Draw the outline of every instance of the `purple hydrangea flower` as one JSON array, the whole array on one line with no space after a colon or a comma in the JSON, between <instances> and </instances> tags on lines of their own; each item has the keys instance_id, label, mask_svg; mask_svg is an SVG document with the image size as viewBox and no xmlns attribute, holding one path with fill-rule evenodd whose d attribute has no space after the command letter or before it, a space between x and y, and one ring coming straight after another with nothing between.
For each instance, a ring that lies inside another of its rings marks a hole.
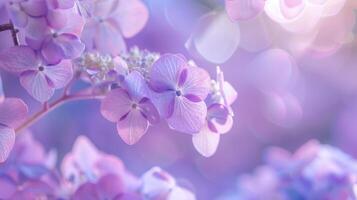
<instances>
[{"instance_id":1,"label":"purple hydrangea flower","mask_svg":"<svg viewBox=\"0 0 357 200\"><path fill-rule=\"evenodd\" d=\"M106 199L119 200L123 199L120 197L125 194L125 187L123 181L118 176L111 174L102 177L96 182L95 183L89 182L85 183L79 187L71 199L76 200L80 200L84 199L89 200L104 200Z\"/></svg>"},{"instance_id":2,"label":"purple hydrangea flower","mask_svg":"<svg viewBox=\"0 0 357 200\"><path fill-rule=\"evenodd\" d=\"M20 74L20 81L22 86L26 89L29 94L37 100L43 102L48 101L53 95L55 90L62 88L72 79L73 75L72 63L68 60L64 60L56 65L46 65L32 49L28 47L22 46L14 47L9 49L5 52L0 55L0 67L8 71L13 72Z\"/></svg>"},{"instance_id":3,"label":"purple hydrangea flower","mask_svg":"<svg viewBox=\"0 0 357 200\"><path fill-rule=\"evenodd\" d=\"M123 37L128 38L132 37L138 33L145 25L148 19L148 10L141 0L122 1L120 0L105 0L101 1L85 1L81 4L85 4L89 13L90 17L88 18L83 32L82 39L86 45L86 49L89 50L96 49L102 53L106 53L116 55L126 50L126 46Z\"/></svg>"},{"instance_id":4,"label":"purple hydrangea flower","mask_svg":"<svg viewBox=\"0 0 357 200\"><path fill-rule=\"evenodd\" d=\"M267 158L267 165L261 168L253 176L244 176L240 179L239 192L243 199L264 199L268 197L285 200L292 199L310 199L345 200L354 199L353 194L353 187L356 183L357 167L357 161L345 153L334 147L320 144L316 141L312 140L303 146L293 154L279 148L273 148L268 151ZM265 185L268 187L262 187L256 188L256 185Z\"/></svg>"},{"instance_id":5,"label":"purple hydrangea flower","mask_svg":"<svg viewBox=\"0 0 357 200\"><path fill-rule=\"evenodd\" d=\"M159 115L155 107L152 103L147 97L148 90L146 82L143 76L137 71L134 71L125 77L124 84L124 88L115 89L108 93L106 97L102 102L101 111L103 116L110 121L117 123L117 129L120 136L124 141L126 143L131 145L136 143L146 132L150 124L154 124L158 122L159 118Z\"/></svg>"},{"instance_id":6,"label":"purple hydrangea flower","mask_svg":"<svg viewBox=\"0 0 357 200\"><path fill-rule=\"evenodd\" d=\"M15 141L15 132L14 128L26 117L28 110L27 106L21 99L13 98L5 98L2 88L1 76L0 78L0 163L4 162L8 157L14 145Z\"/></svg>"},{"instance_id":7,"label":"purple hydrangea flower","mask_svg":"<svg viewBox=\"0 0 357 200\"><path fill-rule=\"evenodd\" d=\"M149 82L151 89L155 92L151 98L153 102L158 109L161 116L166 119L169 125L172 129L187 133L198 133L204 125L207 112L207 108L204 100L208 95L210 88L210 78L207 72L201 68L189 65L183 57L179 55L168 54L162 56L153 64L150 75L150 82Z\"/></svg>"},{"instance_id":8,"label":"purple hydrangea flower","mask_svg":"<svg viewBox=\"0 0 357 200\"><path fill-rule=\"evenodd\" d=\"M135 177L125 170L124 166L121 160L116 157L112 155L106 154L100 151L93 145L89 139L83 136L79 136L74 144L72 151L65 156L62 162L61 166L61 170L64 181L63 186L64 195L70 195L78 189L84 184L88 182L91 183L97 183L102 178L108 175L114 175L118 177L125 185L123 186L125 189L133 187L138 184ZM93 186L82 186L84 187L95 187Z\"/></svg>"},{"instance_id":9,"label":"purple hydrangea flower","mask_svg":"<svg viewBox=\"0 0 357 200\"><path fill-rule=\"evenodd\" d=\"M207 113L206 122L204 126L198 134L193 135L192 139L194 146L200 154L204 156L209 157L213 155L216 151L220 140L220 135L228 132L232 128L233 122L233 112L231 108L231 104L235 101L237 97L237 93L230 83L226 82L224 79L223 73L218 66L217 69L217 77L215 82L213 79L212 84L211 91L205 101L208 108Z\"/></svg>"},{"instance_id":10,"label":"purple hydrangea flower","mask_svg":"<svg viewBox=\"0 0 357 200\"><path fill-rule=\"evenodd\" d=\"M61 10L63 9L51 10L51 9L47 11L46 17L38 18L35 19L29 23L24 31L26 37L26 41L28 45L32 48L40 51L45 61L50 64L55 64L59 63L63 59L73 59L79 57L84 50L85 46L81 41L79 37L81 34L84 24L84 19L73 9Z\"/></svg>"},{"instance_id":11,"label":"purple hydrangea flower","mask_svg":"<svg viewBox=\"0 0 357 200\"><path fill-rule=\"evenodd\" d=\"M0 166L0 189L0 199L36 199L40 197L49 197L55 194L55 192L58 187L58 181L51 171L55 165L55 160L56 156L52 153L46 154L44 149L40 143L33 139L31 133L27 133L19 136L17 139L14 147L7 161Z\"/></svg>"}]
</instances>

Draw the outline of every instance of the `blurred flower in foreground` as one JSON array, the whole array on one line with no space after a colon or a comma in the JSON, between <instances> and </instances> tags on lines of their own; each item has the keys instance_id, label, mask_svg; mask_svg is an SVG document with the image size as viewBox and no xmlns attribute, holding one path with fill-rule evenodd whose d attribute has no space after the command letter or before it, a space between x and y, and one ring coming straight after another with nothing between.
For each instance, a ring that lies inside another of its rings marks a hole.
<instances>
[{"instance_id":1,"label":"blurred flower in foreground","mask_svg":"<svg viewBox=\"0 0 357 200\"><path fill-rule=\"evenodd\" d=\"M56 164L56 155L54 152L46 153L42 145L33 138L31 133L26 133L16 138L16 142L14 148L6 162L0 165L0 199L33 199L54 197L59 186L59 182L58 178L54 172L54 168Z\"/></svg>"},{"instance_id":2,"label":"blurred flower in foreground","mask_svg":"<svg viewBox=\"0 0 357 200\"><path fill-rule=\"evenodd\" d=\"M114 0L92 1L84 0L82 4L85 4L89 14L86 24L83 31L82 40L84 41L87 50L95 50L115 56L126 51L126 45L123 37L128 38L132 37L138 33L146 24L149 16L148 11L144 3L140 0L122 1L124 0Z\"/></svg>"},{"instance_id":3,"label":"blurred flower in foreground","mask_svg":"<svg viewBox=\"0 0 357 200\"><path fill-rule=\"evenodd\" d=\"M292 155L285 150L278 148L272 148L268 151L267 158L267 165L258 168L253 175L245 175L240 177L239 182L238 199L252 200L269 199L294 200L299 199L317 199L340 200L350 200L355 198L353 195L353 188L356 183L357 173L357 161L334 147L320 144L316 141L312 140L304 145Z\"/></svg>"},{"instance_id":4,"label":"blurred flower in foreground","mask_svg":"<svg viewBox=\"0 0 357 200\"><path fill-rule=\"evenodd\" d=\"M5 98L4 93L2 86L2 81L0 76L0 163L5 161L9 155L12 149L15 142L15 130L16 126L24 120L27 114L28 110L27 106L21 99L13 98Z\"/></svg>"},{"instance_id":5,"label":"blurred flower in foreground","mask_svg":"<svg viewBox=\"0 0 357 200\"><path fill-rule=\"evenodd\" d=\"M195 198L193 193L186 189L179 187L176 183L175 179L169 174L158 167L155 167L144 174L142 178L137 178L125 169L124 165L121 160L112 155L106 154L98 150L86 137L80 136L75 143L72 152L66 155L62 163L61 169L64 177L64 187L61 194L73 195L73 199L116 199L121 200L125 199L132 200L136 199L163 200L174 200L178 199L187 200L194 200Z\"/></svg>"}]
</instances>

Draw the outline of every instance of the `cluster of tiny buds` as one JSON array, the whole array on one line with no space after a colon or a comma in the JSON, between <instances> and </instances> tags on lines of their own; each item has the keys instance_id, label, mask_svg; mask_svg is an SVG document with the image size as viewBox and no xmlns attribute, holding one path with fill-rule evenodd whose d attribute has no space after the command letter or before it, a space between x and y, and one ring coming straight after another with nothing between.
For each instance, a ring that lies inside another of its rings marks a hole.
<instances>
[{"instance_id":1,"label":"cluster of tiny buds","mask_svg":"<svg viewBox=\"0 0 357 200\"><path fill-rule=\"evenodd\" d=\"M143 50L139 49L136 45L127 52L120 55L121 58L126 62L129 72L134 71L134 70L139 72L146 78L148 78L148 75L150 71L151 67L156 60L159 59L160 55L159 53L149 51L145 49Z\"/></svg>"},{"instance_id":2,"label":"cluster of tiny buds","mask_svg":"<svg viewBox=\"0 0 357 200\"><path fill-rule=\"evenodd\" d=\"M151 52L147 50L141 50L137 47L132 47L129 51L118 56L114 57L108 54L102 54L98 52L86 52L82 54L83 55L74 61L74 65L77 71L81 74L82 78L94 84L97 84L105 82L112 81L119 75L124 75L134 70L140 72L143 76L147 78L151 67L154 62L160 57L160 53Z\"/></svg>"},{"instance_id":3,"label":"cluster of tiny buds","mask_svg":"<svg viewBox=\"0 0 357 200\"><path fill-rule=\"evenodd\" d=\"M88 79L91 82L97 84L95 83L100 83L106 81L110 81L108 80L112 78L111 74L116 72L116 64L112 56L108 55L101 54L97 52L86 52L82 54L82 56L75 60L74 61L74 65L77 71L81 74L84 79Z\"/></svg>"}]
</instances>

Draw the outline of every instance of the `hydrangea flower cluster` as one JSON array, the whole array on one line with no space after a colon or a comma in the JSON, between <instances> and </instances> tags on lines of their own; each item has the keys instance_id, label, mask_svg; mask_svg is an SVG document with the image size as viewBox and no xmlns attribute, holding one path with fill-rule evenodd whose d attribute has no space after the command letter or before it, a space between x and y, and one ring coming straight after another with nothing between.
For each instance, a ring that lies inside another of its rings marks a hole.
<instances>
[{"instance_id":1,"label":"hydrangea flower cluster","mask_svg":"<svg viewBox=\"0 0 357 200\"><path fill-rule=\"evenodd\" d=\"M268 151L267 158L267 165L258 168L254 174L242 176L239 181L239 189L238 193L239 199L279 199L283 200L308 199L333 199L346 200L355 199L356 195L354 189L357 182L357 161L345 153L334 147L320 144L316 141L312 140L304 145L293 154L291 154L285 150L278 148L273 148ZM256 185L263 186L257 188Z\"/></svg>"},{"instance_id":2,"label":"hydrangea flower cluster","mask_svg":"<svg viewBox=\"0 0 357 200\"><path fill-rule=\"evenodd\" d=\"M171 129L192 135L195 148L204 156L211 156L217 149L220 134L228 132L232 126L233 111L230 107L236 98L236 92L231 85L224 80L222 71L217 70L217 80L212 80L206 70L197 66L180 54L167 54L163 55L134 47L127 51L124 39L132 37L142 30L148 19L148 10L141 0L126 2L119 0L108 0L98 1L84 0L80 1L70 0L61 1L53 0L7 0L4 4L10 20L9 28L20 38L19 43L3 52L0 52L0 68L18 76L23 87L33 98L43 104L43 109L22 121L27 111L26 103L16 99L4 99L2 94L0 105L0 124L2 128L0 147L1 162L5 161L15 141L15 132L21 132L46 114L65 102L83 99L101 99L101 113L106 119L117 124L117 131L124 142L131 145L137 143L151 125L155 125L161 120L165 120ZM72 92L72 87L79 79L90 83L88 87L76 92ZM63 94L56 100L51 101L56 91L63 88Z\"/></svg>"},{"instance_id":3,"label":"hydrangea flower cluster","mask_svg":"<svg viewBox=\"0 0 357 200\"><path fill-rule=\"evenodd\" d=\"M137 177L127 170L121 160L114 155L110 155L98 150L87 137L81 136L75 141L72 151L65 156L60 164L60 170L56 169L57 156L54 150L47 154L42 145L33 138L30 132L19 137L11 154L9 159L4 164L0 166L0 199L97 199L116 199L120 200L127 199L133 200L150 199L177 200L175 199L195 200L196 198L193 192L177 184L175 179L170 174L158 167L155 167L144 173L142 177Z\"/></svg>"}]
</instances>

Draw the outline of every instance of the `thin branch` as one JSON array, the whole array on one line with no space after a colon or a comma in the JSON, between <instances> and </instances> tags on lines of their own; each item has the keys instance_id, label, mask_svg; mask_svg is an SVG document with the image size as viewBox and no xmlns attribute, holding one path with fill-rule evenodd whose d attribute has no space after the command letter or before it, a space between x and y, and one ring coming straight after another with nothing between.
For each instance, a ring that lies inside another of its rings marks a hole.
<instances>
[{"instance_id":1,"label":"thin branch","mask_svg":"<svg viewBox=\"0 0 357 200\"><path fill-rule=\"evenodd\" d=\"M19 46L19 42L18 35L17 36L18 31L14 26L10 20L10 23L6 24L4 24L0 25L0 32L5 31L11 31L11 35L13 40L13 42L15 46Z\"/></svg>"},{"instance_id":2,"label":"thin branch","mask_svg":"<svg viewBox=\"0 0 357 200\"><path fill-rule=\"evenodd\" d=\"M15 129L16 133L18 133L27 128L33 124L52 111L64 104L72 101L83 100L96 99L100 99L104 97L103 95L83 94L81 93L83 92L78 92L78 93L70 95L64 95L60 98L52 103L44 106L43 109L36 113Z\"/></svg>"}]
</instances>

